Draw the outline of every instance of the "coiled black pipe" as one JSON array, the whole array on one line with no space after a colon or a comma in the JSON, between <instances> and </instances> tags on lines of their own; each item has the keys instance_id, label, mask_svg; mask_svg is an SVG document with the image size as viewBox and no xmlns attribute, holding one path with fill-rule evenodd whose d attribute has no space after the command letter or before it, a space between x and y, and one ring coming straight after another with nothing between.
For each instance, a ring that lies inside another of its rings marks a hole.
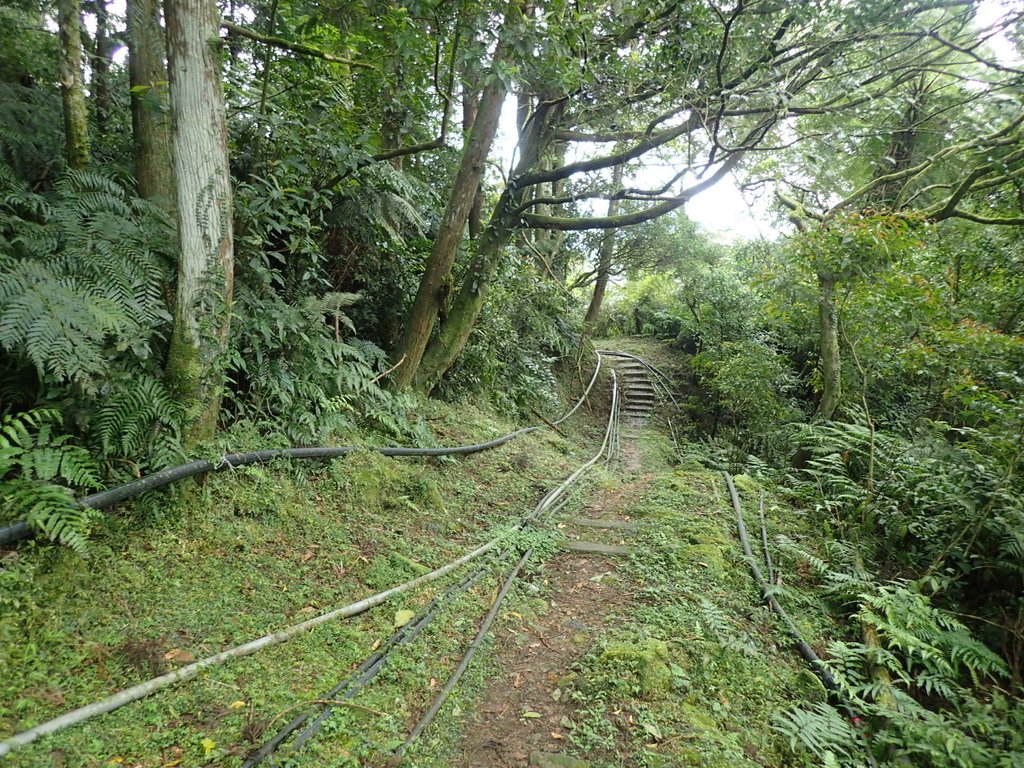
<instances>
[{"instance_id":1,"label":"coiled black pipe","mask_svg":"<svg viewBox=\"0 0 1024 768\"><path fill-rule=\"evenodd\" d=\"M95 509L103 509L163 486L197 475L265 463L277 458L302 459L331 459L341 457L358 450L368 450L384 456L399 457L433 457L471 454L496 448L519 436L544 428L543 424L523 428L483 443L434 448L384 447L379 448L352 446L271 449L227 454L216 460L199 460L166 469L122 485L86 496L78 500L79 506ZM0 528L0 545L11 543L31 537L34 532L27 522L20 521ZM584 392L572 408L551 424L558 425L565 421L582 405L597 379L601 368L601 355L598 354L594 373Z\"/></svg>"}]
</instances>

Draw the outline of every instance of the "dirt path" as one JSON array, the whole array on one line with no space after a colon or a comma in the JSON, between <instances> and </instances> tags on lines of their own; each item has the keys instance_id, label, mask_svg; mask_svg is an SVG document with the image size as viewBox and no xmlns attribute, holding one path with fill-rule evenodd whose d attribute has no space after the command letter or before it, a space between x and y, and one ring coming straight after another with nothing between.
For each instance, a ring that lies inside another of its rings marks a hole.
<instances>
[{"instance_id":1,"label":"dirt path","mask_svg":"<svg viewBox=\"0 0 1024 768\"><path fill-rule=\"evenodd\" d=\"M574 708L560 684L572 674L573 667L630 601L627 593L615 584L621 559L602 555L566 553L554 557L545 567L549 606L542 616L523 620L498 635L498 666L504 671L492 682L467 727L457 767L464 768L519 768L538 763L530 761L533 753L561 753L566 747L568 733L564 723L573 715ZM630 501L638 496L652 477L642 475L584 512L587 517L627 522ZM575 531L584 538L628 543L628 533L617 538L609 532ZM627 466L638 466L639 459L632 441L623 441L623 457Z\"/></svg>"}]
</instances>

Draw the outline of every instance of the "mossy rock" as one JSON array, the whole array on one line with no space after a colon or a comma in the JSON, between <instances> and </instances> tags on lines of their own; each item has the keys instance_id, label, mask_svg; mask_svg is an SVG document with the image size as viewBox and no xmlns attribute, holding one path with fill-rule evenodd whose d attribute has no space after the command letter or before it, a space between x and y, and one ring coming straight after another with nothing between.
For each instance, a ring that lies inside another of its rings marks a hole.
<instances>
[{"instance_id":1,"label":"mossy rock","mask_svg":"<svg viewBox=\"0 0 1024 768\"><path fill-rule=\"evenodd\" d=\"M734 482L739 492L754 495L755 499L759 499L763 487L753 478L744 474L740 474L733 477Z\"/></svg>"},{"instance_id":2,"label":"mossy rock","mask_svg":"<svg viewBox=\"0 0 1024 768\"><path fill-rule=\"evenodd\" d=\"M669 653L667 644L663 641L651 639L645 639L637 642L624 642L612 644L606 647L599 657L599 664L606 668L614 669L618 674L634 674L639 695L644 698L652 698L672 690L672 676L669 664Z\"/></svg>"},{"instance_id":3,"label":"mossy rock","mask_svg":"<svg viewBox=\"0 0 1024 768\"><path fill-rule=\"evenodd\" d=\"M429 510L444 511L445 507L444 500L437 483L433 478L423 478L413 481L410 485L410 495L416 506L422 510Z\"/></svg>"},{"instance_id":4,"label":"mossy rock","mask_svg":"<svg viewBox=\"0 0 1024 768\"><path fill-rule=\"evenodd\" d=\"M678 457L678 464L676 468L676 472L699 472L706 469L698 457L692 454L683 454Z\"/></svg>"},{"instance_id":5,"label":"mossy rock","mask_svg":"<svg viewBox=\"0 0 1024 768\"><path fill-rule=\"evenodd\" d=\"M682 559L696 565L702 563L715 572L726 572L725 553L720 543L702 543L689 545L681 548L680 552Z\"/></svg>"}]
</instances>

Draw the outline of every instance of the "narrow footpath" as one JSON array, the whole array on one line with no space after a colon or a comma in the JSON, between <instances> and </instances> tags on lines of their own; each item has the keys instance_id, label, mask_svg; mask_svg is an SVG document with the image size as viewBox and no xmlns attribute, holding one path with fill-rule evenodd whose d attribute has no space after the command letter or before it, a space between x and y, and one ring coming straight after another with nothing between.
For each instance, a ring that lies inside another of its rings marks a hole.
<instances>
[{"instance_id":1,"label":"narrow footpath","mask_svg":"<svg viewBox=\"0 0 1024 768\"><path fill-rule=\"evenodd\" d=\"M525 618L498 636L498 665L503 671L488 688L474 716L467 725L459 767L464 768L510 768L531 765L573 765L553 758L565 749L574 708L565 686L573 680L573 669L599 639L617 622L631 598L619 575L621 556L569 551L558 554L546 567L547 610L540 616ZM652 476L645 474L603 500L601 506L587 509L589 523L633 525L627 512L649 482ZM574 532L586 527L586 538L615 546L629 545L629 528L598 529L592 525L576 525Z\"/></svg>"},{"instance_id":2,"label":"narrow footpath","mask_svg":"<svg viewBox=\"0 0 1024 768\"><path fill-rule=\"evenodd\" d=\"M536 615L524 616L497 636L497 666L503 671L491 682L466 727L458 767L463 768L518 768L525 765L552 768L583 766L587 764L565 754L576 705L570 700L569 690L581 661L618 623L631 602L631 589L620 572L623 559L631 554L630 542L638 526L630 513L656 475L641 473L642 460L636 436L647 420L654 403L650 386L638 366L617 366L623 386L625 414L618 465L621 487L600 495L579 517L566 519L558 525L565 532L564 550L544 566L546 607Z\"/></svg>"}]
</instances>

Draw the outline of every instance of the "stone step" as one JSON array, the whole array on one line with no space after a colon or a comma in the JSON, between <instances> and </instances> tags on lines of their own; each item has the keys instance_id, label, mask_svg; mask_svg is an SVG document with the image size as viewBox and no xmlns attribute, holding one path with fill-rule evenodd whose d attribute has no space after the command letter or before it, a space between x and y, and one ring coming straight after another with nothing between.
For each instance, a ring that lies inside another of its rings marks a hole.
<instances>
[{"instance_id":1,"label":"stone step","mask_svg":"<svg viewBox=\"0 0 1024 768\"><path fill-rule=\"evenodd\" d=\"M561 548L568 551L591 554L629 554L633 551L631 548L619 545L602 544L597 542L575 541L566 540L560 543Z\"/></svg>"},{"instance_id":2,"label":"stone step","mask_svg":"<svg viewBox=\"0 0 1024 768\"><path fill-rule=\"evenodd\" d=\"M639 529L639 524L635 522L629 521L609 520L588 518L572 518L565 521L572 525L604 529L611 529L633 531Z\"/></svg>"}]
</instances>

